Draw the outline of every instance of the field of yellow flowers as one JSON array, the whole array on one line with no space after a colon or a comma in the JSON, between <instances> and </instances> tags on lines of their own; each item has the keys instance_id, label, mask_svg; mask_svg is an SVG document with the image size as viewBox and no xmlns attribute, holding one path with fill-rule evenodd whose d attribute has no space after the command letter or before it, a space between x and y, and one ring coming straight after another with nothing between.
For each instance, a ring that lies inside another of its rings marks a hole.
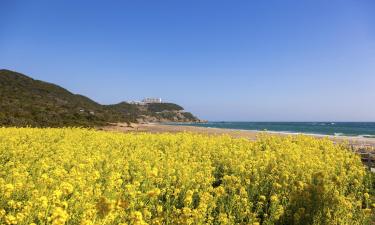
<instances>
[{"instance_id":1,"label":"field of yellow flowers","mask_svg":"<svg viewBox=\"0 0 375 225\"><path fill-rule=\"evenodd\" d=\"M369 192L367 175L358 157L340 145L335 145L329 140L303 136L285 137L261 135L257 141L230 138L226 136L212 137L191 133L169 134L123 134L74 128L54 129L12 128L0 128L0 224L169 224L362 224L371 223L370 218L374 211Z\"/></svg>"}]
</instances>

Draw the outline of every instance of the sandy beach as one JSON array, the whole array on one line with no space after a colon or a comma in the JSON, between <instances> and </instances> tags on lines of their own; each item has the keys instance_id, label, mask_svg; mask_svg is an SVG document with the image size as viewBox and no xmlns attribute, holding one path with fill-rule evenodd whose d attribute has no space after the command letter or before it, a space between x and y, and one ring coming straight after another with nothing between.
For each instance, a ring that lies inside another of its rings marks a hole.
<instances>
[{"instance_id":1,"label":"sandy beach","mask_svg":"<svg viewBox=\"0 0 375 225\"><path fill-rule=\"evenodd\" d=\"M255 140L260 133L264 133L264 131L235 130L233 129L211 128L201 127L188 126L174 125L168 125L155 123L141 124L131 124L130 128L127 124L117 123L119 124L112 124L111 126L107 126L99 129L110 131L125 132L137 132L160 133L165 133L192 132L209 135L229 135L236 138L245 138L251 140ZM370 138L356 137L333 136L323 135L311 135L318 138L322 138L327 137L336 142L348 142L354 146L358 148L365 148L374 151L375 145L375 139ZM276 132L265 132L274 135L296 135L296 134Z\"/></svg>"}]
</instances>

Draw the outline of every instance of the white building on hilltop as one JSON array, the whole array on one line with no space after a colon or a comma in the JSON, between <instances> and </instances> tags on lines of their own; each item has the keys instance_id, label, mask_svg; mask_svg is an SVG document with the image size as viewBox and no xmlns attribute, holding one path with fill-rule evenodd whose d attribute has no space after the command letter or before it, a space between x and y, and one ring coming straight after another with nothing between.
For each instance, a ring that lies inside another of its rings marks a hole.
<instances>
[{"instance_id":1,"label":"white building on hilltop","mask_svg":"<svg viewBox=\"0 0 375 225\"><path fill-rule=\"evenodd\" d=\"M162 103L162 102L161 98L145 98L141 101L146 104L151 103Z\"/></svg>"},{"instance_id":2,"label":"white building on hilltop","mask_svg":"<svg viewBox=\"0 0 375 225\"><path fill-rule=\"evenodd\" d=\"M140 105L144 105L146 104L140 101L130 101L129 104Z\"/></svg>"}]
</instances>

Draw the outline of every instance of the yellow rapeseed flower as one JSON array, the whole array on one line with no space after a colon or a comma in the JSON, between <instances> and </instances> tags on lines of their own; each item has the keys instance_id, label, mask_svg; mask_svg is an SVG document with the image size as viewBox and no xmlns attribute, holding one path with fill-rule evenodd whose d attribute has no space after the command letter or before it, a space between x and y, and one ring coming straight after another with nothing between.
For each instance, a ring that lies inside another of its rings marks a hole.
<instances>
[{"instance_id":1,"label":"yellow rapeseed flower","mask_svg":"<svg viewBox=\"0 0 375 225\"><path fill-rule=\"evenodd\" d=\"M28 128L0 128L0 197L0 224L80 224L85 225L100 224L104 225L117 224L125 225L164 224L248 224L258 225L262 223L273 224L305 224L312 221L316 224L365 224L371 217L375 208L373 190L368 184L366 172L359 158L343 144L336 144L327 139L318 139L306 136L287 136L283 137L261 134L256 141L232 138L228 136L209 136L191 133L165 134L131 133L116 133L77 128L46 129Z\"/></svg>"}]
</instances>

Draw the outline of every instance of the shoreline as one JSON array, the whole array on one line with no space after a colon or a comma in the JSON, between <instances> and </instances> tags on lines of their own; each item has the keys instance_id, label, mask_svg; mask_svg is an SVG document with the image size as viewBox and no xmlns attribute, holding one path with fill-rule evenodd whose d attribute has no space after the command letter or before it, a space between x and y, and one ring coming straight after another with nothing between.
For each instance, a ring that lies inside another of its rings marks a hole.
<instances>
[{"instance_id":1,"label":"shoreline","mask_svg":"<svg viewBox=\"0 0 375 225\"><path fill-rule=\"evenodd\" d=\"M102 127L101 130L109 131L124 132L137 132L160 133L169 133L190 132L208 135L228 135L237 138L245 138L251 140L256 140L258 135L262 133L266 133L272 135L279 135L283 136L296 135L303 135L312 136L318 138L328 138L333 141L338 143L347 142L351 145L357 148L368 148L374 151L375 145L375 138L369 138L354 136L356 137L344 136L323 135L318 134L298 133L293 133L273 131L240 130L236 129L219 128L178 125L155 123L135 124L131 124L131 127L127 126L127 124L120 123L116 123L108 126Z\"/></svg>"},{"instance_id":2,"label":"shoreline","mask_svg":"<svg viewBox=\"0 0 375 225\"><path fill-rule=\"evenodd\" d=\"M193 122L194 123L189 122L183 123L176 123L172 122L170 123L155 123L160 125L185 126L201 127L206 128L215 128L229 130L238 130L242 131L259 132L257 133L262 132L278 134L295 135L304 135L320 137L326 137L333 138L340 137L338 138L361 139L370 140L370 142L374 141L375 144L375 135L370 134L352 135L346 135L342 133L335 133L334 135L330 134L310 133L296 132L284 130L277 131L271 130L264 130L244 129L238 129L224 128L205 126L185 125L183 124L196 124ZM295 122L298 123L300 122Z\"/></svg>"},{"instance_id":3,"label":"shoreline","mask_svg":"<svg viewBox=\"0 0 375 225\"><path fill-rule=\"evenodd\" d=\"M375 138L369 138L365 136L361 135L357 136L339 135L320 134L314 133L293 132L289 131L281 131L261 130L257 130L237 129L223 128L219 128L217 129L232 130L247 131L251 132L260 133L265 133L285 135L304 135L309 136L320 137L325 138L323 137L334 138L354 139L360 139L372 141L375 143ZM215 128L213 127L203 127L206 128Z\"/></svg>"}]
</instances>

